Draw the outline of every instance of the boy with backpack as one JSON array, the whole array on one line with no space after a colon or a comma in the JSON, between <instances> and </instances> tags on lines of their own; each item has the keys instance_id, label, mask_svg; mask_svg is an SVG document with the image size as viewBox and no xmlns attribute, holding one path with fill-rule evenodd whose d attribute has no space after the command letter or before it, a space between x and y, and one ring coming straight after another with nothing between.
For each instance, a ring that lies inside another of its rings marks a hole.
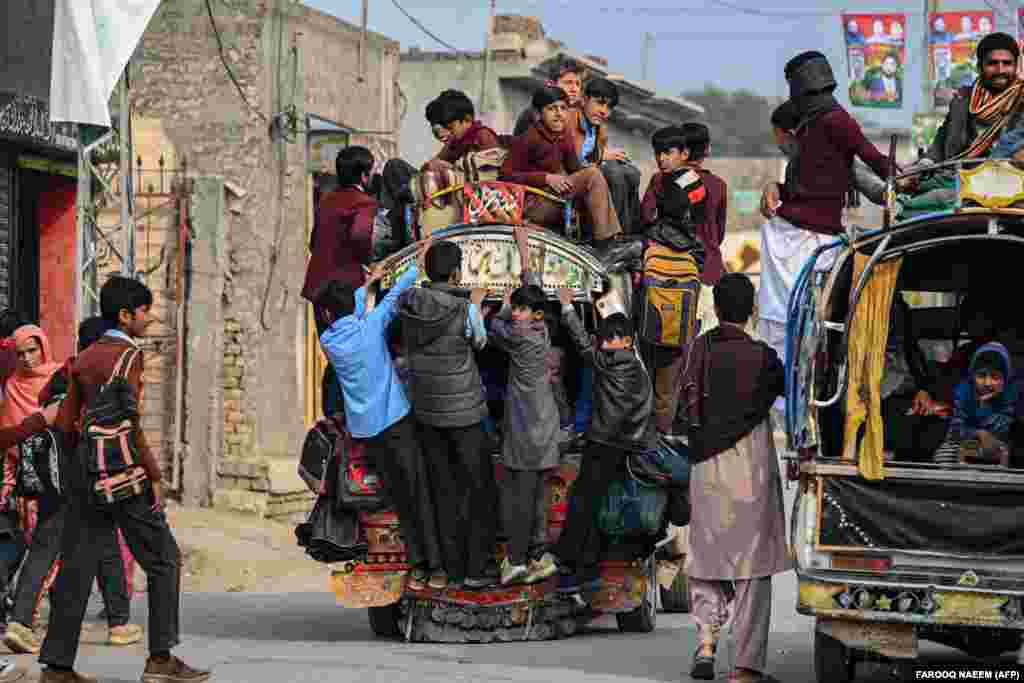
<instances>
[{"instance_id":1,"label":"boy with backpack","mask_svg":"<svg viewBox=\"0 0 1024 683\"><path fill-rule=\"evenodd\" d=\"M504 528L509 537L509 550L501 566L501 583L505 585L517 582L534 583L548 578L557 571L554 557L548 552L527 564L531 540L542 537L546 531L547 473L559 464L560 415L548 376L547 363L551 342L545 318L546 298L539 275L529 270L528 228L519 225L514 231L520 257L522 286L514 291L508 289L502 307L491 324L489 339L495 346L509 354L510 360L502 456L505 473L501 495Z\"/></svg>"},{"instance_id":2,"label":"boy with backpack","mask_svg":"<svg viewBox=\"0 0 1024 683\"><path fill-rule=\"evenodd\" d=\"M709 146L707 128L700 123L660 128L651 139L660 172L654 176L643 199L641 212L646 229L644 244L641 302L637 312L643 354L654 376L655 408L658 432L670 433L675 413L675 390L673 382L682 359L682 349L698 331L698 306L702 285L716 283L723 270L720 246L725 230L725 182L700 166Z\"/></svg>"},{"instance_id":3,"label":"boy with backpack","mask_svg":"<svg viewBox=\"0 0 1024 683\"><path fill-rule=\"evenodd\" d=\"M596 512L611 483L622 473L628 453L645 451L654 445L656 438L653 416L653 392L649 376L633 346L634 336L633 327L624 312L607 307L607 315L598 323L596 347L592 342L573 306L574 292L561 288L558 295L562 305L563 321L585 361L593 367L593 413L584 448L580 469L569 494L569 509L564 529L553 551L563 572L559 582L559 590L567 594L578 593L583 586L593 584L600 576L599 564L604 550L604 539L596 523Z\"/></svg>"},{"instance_id":4,"label":"boy with backpack","mask_svg":"<svg viewBox=\"0 0 1024 683\"><path fill-rule=\"evenodd\" d=\"M33 465L29 471L18 469L14 490L37 501L39 512L24 564L21 569L9 622L3 641L13 652L38 654L40 648L32 627L38 617L43 596L49 592L55 581L61 565L59 552L67 509L66 473L52 469L50 462L62 463L60 444L49 435L53 432L36 435L25 441L17 453L23 464L28 458ZM108 644L120 646L132 644L142 639L142 628L129 622L130 616L129 576L121 555L116 526L103 536L92 540L105 551L98 559L97 573L109 629ZM74 357L52 376L38 399L43 409L58 405L66 397L69 373L73 362ZM85 320L79 327L79 352L84 351L110 327L100 316Z\"/></svg>"},{"instance_id":5,"label":"boy with backpack","mask_svg":"<svg viewBox=\"0 0 1024 683\"><path fill-rule=\"evenodd\" d=\"M76 464L61 548L63 566L55 585L49 629L42 646L39 661L46 666L39 683L82 683L93 679L73 671L84 617L101 550L94 538L113 533L113 527L119 526L134 557L146 572L149 609L149 655L141 680L145 683L189 683L208 680L210 672L195 670L170 653L180 643L180 552L163 510L160 467L149 448L141 428L143 356L137 340L145 335L151 320L152 293L143 283L114 275L101 287L100 310L112 328L76 359L71 368L67 394L59 410L55 427L67 436L76 433L81 419L79 456L86 460ZM112 425L100 412L123 419ZM113 435L119 445L106 441Z\"/></svg>"}]
</instances>

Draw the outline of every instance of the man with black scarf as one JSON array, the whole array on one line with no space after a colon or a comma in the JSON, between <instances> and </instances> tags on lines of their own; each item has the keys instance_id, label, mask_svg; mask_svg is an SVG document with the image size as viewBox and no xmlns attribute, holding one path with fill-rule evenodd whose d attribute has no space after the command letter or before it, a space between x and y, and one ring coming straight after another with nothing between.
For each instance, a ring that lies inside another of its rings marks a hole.
<instances>
[{"instance_id":1,"label":"man with black scarf","mask_svg":"<svg viewBox=\"0 0 1024 683\"><path fill-rule=\"evenodd\" d=\"M772 183L765 188L761 203L761 212L768 220L762 228L762 276L758 302L760 336L783 357L788 298L800 269L814 251L843 231L842 212L853 183L853 163L857 157L881 177L888 177L891 168L888 160L864 135L859 124L835 99L836 80L825 55L811 51L795 56L784 68L798 122L794 133L798 148L787 168L784 184ZM819 268L826 268L829 263L819 259Z\"/></svg>"}]
</instances>

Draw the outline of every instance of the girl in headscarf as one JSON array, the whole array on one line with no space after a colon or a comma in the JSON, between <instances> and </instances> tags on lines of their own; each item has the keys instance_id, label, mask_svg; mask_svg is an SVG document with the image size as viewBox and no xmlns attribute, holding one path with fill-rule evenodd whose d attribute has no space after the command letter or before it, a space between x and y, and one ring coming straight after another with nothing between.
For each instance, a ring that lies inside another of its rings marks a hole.
<instances>
[{"instance_id":1,"label":"girl in headscarf","mask_svg":"<svg viewBox=\"0 0 1024 683\"><path fill-rule=\"evenodd\" d=\"M17 361L16 369L4 384L4 399L0 412L0 428L9 428L17 426L32 415L42 411L39 397L55 372L61 368L61 364L54 360L48 338L43 330L35 325L23 325L15 330L13 337ZM3 487L0 491L0 509L6 508L15 489L18 457L18 448L9 448L4 461ZM37 521L38 507L35 501L19 499L17 503L19 517L27 546L31 544L31 537Z\"/></svg>"},{"instance_id":2,"label":"girl in headscarf","mask_svg":"<svg viewBox=\"0 0 1024 683\"><path fill-rule=\"evenodd\" d=\"M964 463L971 461L1008 466L1011 448L1010 433L1016 415L1017 393L1016 386L1010 382L1012 369L1008 350L1001 344L993 342L980 347L972 358L968 377L956 387L954 398L954 412L946 440L935 453L935 461L940 464Z\"/></svg>"}]
</instances>

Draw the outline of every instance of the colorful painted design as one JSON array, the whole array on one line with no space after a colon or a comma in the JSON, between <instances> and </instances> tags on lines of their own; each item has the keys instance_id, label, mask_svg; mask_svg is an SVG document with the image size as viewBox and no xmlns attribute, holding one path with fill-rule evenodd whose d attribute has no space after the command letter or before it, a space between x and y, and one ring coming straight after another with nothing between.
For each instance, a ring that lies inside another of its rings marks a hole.
<instances>
[{"instance_id":1,"label":"colorful painted design","mask_svg":"<svg viewBox=\"0 0 1024 683\"><path fill-rule=\"evenodd\" d=\"M972 86L978 75L976 67L976 48L979 41L993 30L993 11L965 11L937 12L929 14L929 48L934 101L936 107L947 106L958 88Z\"/></svg>"},{"instance_id":2,"label":"colorful painted design","mask_svg":"<svg viewBox=\"0 0 1024 683\"><path fill-rule=\"evenodd\" d=\"M511 234L492 233L484 235L478 234L458 235L447 238L459 244L463 251L463 265L460 286L467 289L482 287L498 291L520 285L520 266L518 250ZM571 254L568 250L538 239L530 242L531 269L542 273L542 279L545 290L554 293L558 288L565 287L575 290L581 296L589 297L590 293L601 289L601 282L581 259ZM414 261L414 254L410 253L401 257L391 266L382 282L382 287L390 287Z\"/></svg>"},{"instance_id":3,"label":"colorful painted design","mask_svg":"<svg viewBox=\"0 0 1024 683\"><path fill-rule=\"evenodd\" d=\"M850 101L855 106L871 108L901 108L903 103L904 67L906 63L905 34L907 23L905 14L845 14L841 15L846 40Z\"/></svg>"}]
</instances>

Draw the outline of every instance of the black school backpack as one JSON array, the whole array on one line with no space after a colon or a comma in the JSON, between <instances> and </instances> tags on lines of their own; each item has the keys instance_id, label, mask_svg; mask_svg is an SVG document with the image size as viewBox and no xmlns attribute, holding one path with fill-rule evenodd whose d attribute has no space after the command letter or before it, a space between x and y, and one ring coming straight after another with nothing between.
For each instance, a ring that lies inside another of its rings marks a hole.
<instances>
[{"instance_id":1,"label":"black school backpack","mask_svg":"<svg viewBox=\"0 0 1024 683\"><path fill-rule=\"evenodd\" d=\"M107 383L103 385L86 407L81 446L86 466L86 477L94 502L108 504L139 495L145 490L146 477L142 470L136 434L140 417L137 394L127 378L131 367L142 350L136 346L124 351L118 360Z\"/></svg>"}]
</instances>

